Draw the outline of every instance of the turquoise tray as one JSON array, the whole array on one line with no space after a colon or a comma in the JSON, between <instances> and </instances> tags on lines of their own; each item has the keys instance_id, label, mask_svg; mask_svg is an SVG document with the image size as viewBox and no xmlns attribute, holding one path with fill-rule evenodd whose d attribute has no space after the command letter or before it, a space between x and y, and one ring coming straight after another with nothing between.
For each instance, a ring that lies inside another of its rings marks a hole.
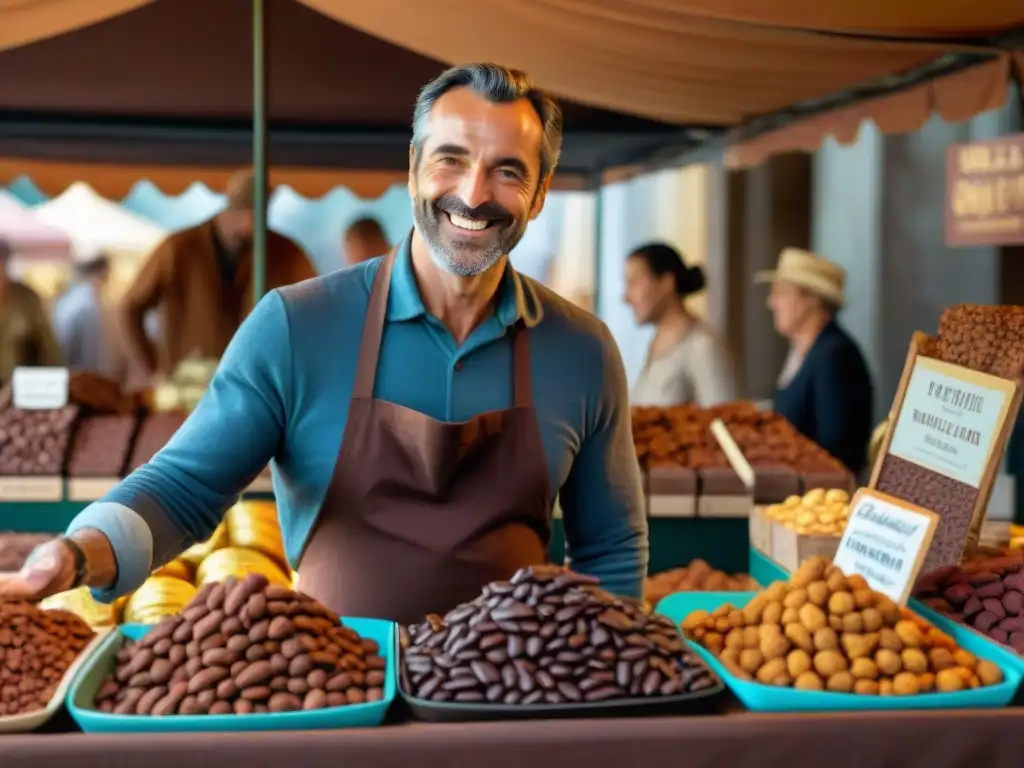
<instances>
[{"instance_id":1,"label":"turquoise tray","mask_svg":"<svg viewBox=\"0 0 1024 768\"><path fill-rule=\"evenodd\" d=\"M927 615L926 619L953 638L959 646L979 657L993 662L1002 668L1006 679L998 685L959 692L922 694L911 697L861 695L799 690L766 685L741 679L729 672L714 655L695 643L691 643L697 652L720 677L747 709L757 712L799 712L897 710L1002 708L1011 704L1022 680L1022 664L1009 651L941 616ZM721 592L717 593L678 593L667 597L657 604L655 611L678 623L695 610L711 611L728 602L740 609L757 593Z\"/></svg>"},{"instance_id":2,"label":"turquoise tray","mask_svg":"<svg viewBox=\"0 0 1024 768\"><path fill-rule=\"evenodd\" d=\"M749 549L749 565L748 572L755 581L762 586L766 586L775 581L779 580L786 581L789 577L788 572L772 559L759 551L751 545Z\"/></svg>"},{"instance_id":3,"label":"turquoise tray","mask_svg":"<svg viewBox=\"0 0 1024 768\"><path fill-rule=\"evenodd\" d=\"M229 715L178 715L163 717L106 714L94 708L95 696L104 679L114 668L116 654L126 638L139 640L152 628L146 625L123 625L113 632L86 662L72 683L67 700L67 708L79 727L86 733L226 732L235 731L309 730L380 726L396 696L395 625L391 622L374 619L343 618L342 622L363 637L377 641L387 663L383 701L308 711L267 714Z\"/></svg>"}]
</instances>

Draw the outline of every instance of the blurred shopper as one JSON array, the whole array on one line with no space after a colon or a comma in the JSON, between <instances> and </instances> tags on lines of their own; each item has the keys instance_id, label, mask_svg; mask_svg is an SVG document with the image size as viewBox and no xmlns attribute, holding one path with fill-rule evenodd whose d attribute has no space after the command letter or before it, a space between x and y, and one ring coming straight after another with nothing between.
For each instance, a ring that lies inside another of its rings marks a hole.
<instances>
[{"instance_id":1,"label":"blurred shopper","mask_svg":"<svg viewBox=\"0 0 1024 768\"><path fill-rule=\"evenodd\" d=\"M358 220L348 227L343 237L343 252L345 263L349 265L357 264L388 252L392 248L380 223L375 219L367 217Z\"/></svg>"},{"instance_id":2,"label":"blurred shopper","mask_svg":"<svg viewBox=\"0 0 1024 768\"><path fill-rule=\"evenodd\" d=\"M192 356L219 358L252 306L252 239L255 184L252 172L242 172L229 179L226 209L205 223L170 235L150 255L124 297L121 308L127 345L133 363L144 376L161 378L169 374L181 360ZM315 273L305 254L295 243L280 234L269 232L267 239L266 288L270 290L314 277ZM159 339L154 343L146 333L146 313L153 308L159 311Z\"/></svg>"},{"instance_id":3,"label":"blurred shopper","mask_svg":"<svg viewBox=\"0 0 1024 768\"><path fill-rule=\"evenodd\" d=\"M727 350L710 327L692 314L684 305L684 300L705 287L705 277L701 267L687 265L679 252L667 244L653 243L638 248L627 258L625 268L625 301L633 310L638 324L654 326L655 331L642 372L633 389L631 401L633 405L668 406L693 403L705 408L737 398L734 370Z\"/></svg>"},{"instance_id":4,"label":"blurred shopper","mask_svg":"<svg viewBox=\"0 0 1024 768\"><path fill-rule=\"evenodd\" d=\"M109 281L111 266L109 258L104 253L93 253L76 266L76 282L56 302L53 315L54 330L61 349L62 364L68 368L94 372L119 382L124 374L123 358L118 354L113 320L104 299L104 292Z\"/></svg>"},{"instance_id":5,"label":"blurred shopper","mask_svg":"<svg viewBox=\"0 0 1024 768\"><path fill-rule=\"evenodd\" d=\"M60 364L60 351L40 297L28 286L9 277L8 272L13 249L7 241L0 240L0 384L10 380L15 368L21 366L52 366Z\"/></svg>"},{"instance_id":6,"label":"blurred shopper","mask_svg":"<svg viewBox=\"0 0 1024 768\"><path fill-rule=\"evenodd\" d=\"M856 475L866 467L870 437L873 427L873 387L863 355L855 342L838 324L836 317L844 305L845 270L813 253L793 248L782 250L776 271L758 274L758 281L771 283L769 303L776 330L790 342L790 352L779 379L774 401L774 410L786 418L800 431L845 464Z\"/></svg>"}]
</instances>

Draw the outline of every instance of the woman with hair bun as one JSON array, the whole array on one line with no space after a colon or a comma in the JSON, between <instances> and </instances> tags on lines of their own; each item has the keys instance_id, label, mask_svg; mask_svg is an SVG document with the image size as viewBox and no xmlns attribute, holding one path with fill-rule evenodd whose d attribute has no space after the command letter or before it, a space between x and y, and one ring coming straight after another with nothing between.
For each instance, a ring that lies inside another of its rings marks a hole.
<instances>
[{"instance_id":1,"label":"woman with hair bun","mask_svg":"<svg viewBox=\"0 0 1024 768\"><path fill-rule=\"evenodd\" d=\"M642 325L651 324L656 329L643 369L632 391L632 404L663 407L691 403L706 407L735 399L737 395L733 367L727 350L711 328L687 310L683 300L705 288L704 272L700 267L687 265L679 252L665 243L653 243L639 247L627 258L625 268L625 301L633 309L637 322Z\"/></svg>"}]
</instances>

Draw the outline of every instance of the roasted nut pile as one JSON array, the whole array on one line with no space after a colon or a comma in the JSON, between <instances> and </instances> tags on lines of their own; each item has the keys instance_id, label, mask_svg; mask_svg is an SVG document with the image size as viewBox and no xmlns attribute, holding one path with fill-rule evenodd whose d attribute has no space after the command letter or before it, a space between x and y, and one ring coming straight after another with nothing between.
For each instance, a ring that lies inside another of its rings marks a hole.
<instances>
[{"instance_id":1,"label":"roasted nut pile","mask_svg":"<svg viewBox=\"0 0 1024 768\"><path fill-rule=\"evenodd\" d=\"M850 497L844 489L816 489L806 493L803 497L795 496L789 498L783 503L767 507L765 513L767 517L800 534L837 536L841 536L846 526Z\"/></svg>"},{"instance_id":2,"label":"roasted nut pile","mask_svg":"<svg viewBox=\"0 0 1024 768\"><path fill-rule=\"evenodd\" d=\"M645 614L638 605L619 599L596 587L594 580L554 567L537 567L519 570L508 582L496 582L486 586L481 596L452 610L445 617L429 616L427 623L410 627L403 637L403 685L413 696L438 702L486 703L520 705L600 702L629 697L669 696L704 690L718 684L712 674L694 654L688 653L675 627L666 619Z\"/></svg>"},{"instance_id":3,"label":"roasted nut pile","mask_svg":"<svg viewBox=\"0 0 1024 768\"><path fill-rule=\"evenodd\" d=\"M383 699L386 663L375 640L361 639L352 629L340 625L336 615L304 594L269 584L263 575L253 574L242 580L205 585L180 615L164 618L138 644L124 646L118 654L115 672L103 683L95 704L102 712L154 716L286 712L365 703Z\"/></svg>"},{"instance_id":4,"label":"roasted nut pile","mask_svg":"<svg viewBox=\"0 0 1024 768\"><path fill-rule=\"evenodd\" d=\"M1009 379L1016 379L1024 375L1024 306L990 306L961 304L945 309L940 318L937 348L939 359L969 368Z\"/></svg>"},{"instance_id":5,"label":"roasted nut pile","mask_svg":"<svg viewBox=\"0 0 1024 768\"><path fill-rule=\"evenodd\" d=\"M76 429L69 453L67 473L72 477L122 477L131 449L136 424L134 415L102 414L89 416L81 419Z\"/></svg>"},{"instance_id":6,"label":"roasted nut pile","mask_svg":"<svg viewBox=\"0 0 1024 768\"><path fill-rule=\"evenodd\" d=\"M9 408L0 411L0 475L15 476L61 475L73 424L78 414L78 406L70 405L63 408L54 410L24 410Z\"/></svg>"},{"instance_id":7,"label":"roasted nut pile","mask_svg":"<svg viewBox=\"0 0 1024 768\"><path fill-rule=\"evenodd\" d=\"M1019 556L1015 558L994 559L974 564L968 569L945 569L921 581L917 595L924 603L955 620L970 626L1002 644L1011 646L1016 652L1024 654L1024 565Z\"/></svg>"},{"instance_id":8,"label":"roasted nut pile","mask_svg":"<svg viewBox=\"0 0 1024 768\"><path fill-rule=\"evenodd\" d=\"M0 717L24 714L44 708L52 697L63 676L95 634L77 615L57 610L41 610L26 602L0 599Z\"/></svg>"},{"instance_id":9,"label":"roasted nut pile","mask_svg":"<svg viewBox=\"0 0 1024 768\"><path fill-rule=\"evenodd\" d=\"M757 589L757 584L748 574L736 574L731 576L724 572L713 568L704 560L696 559L684 567L666 571L648 578L645 583L644 599L653 605L665 597L676 592L699 591L745 591Z\"/></svg>"},{"instance_id":10,"label":"roasted nut pile","mask_svg":"<svg viewBox=\"0 0 1024 768\"><path fill-rule=\"evenodd\" d=\"M842 470L842 465L819 446L800 434L787 420L773 413L759 411L749 403L737 402L706 409L690 405L675 406L670 408L634 407L632 414L634 442L639 459L652 467L676 466L697 469L730 466L716 439L710 431L710 425L717 417L722 419L751 465L785 465L802 472Z\"/></svg>"},{"instance_id":11,"label":"roasted nut pile","mask_svg":"<svg viewBox=\"0 0 1024 768\"><path fill-rule=\"evenodd\" d=\"M822 557L807 560L789 582L776 582L740 610L726 604L710 614L699 610L683 621L684 633L711 651L735 674L764 684L808 690L875 695L905 695L956 691L1002 683L1002 669L961 649L948 636L870 588L859 575L847 577Z\"/></svg>"}]
</instances>

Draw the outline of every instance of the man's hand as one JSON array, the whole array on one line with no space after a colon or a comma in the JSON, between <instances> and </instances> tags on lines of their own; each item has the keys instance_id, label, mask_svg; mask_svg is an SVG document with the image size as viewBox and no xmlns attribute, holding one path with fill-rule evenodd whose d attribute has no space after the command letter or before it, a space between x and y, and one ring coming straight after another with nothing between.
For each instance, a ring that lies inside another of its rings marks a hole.
<instances>
[{"instance_id":1,"label":"man's hand","mask_svg":"<svg viewBox=\"0 0 1024 768\"><path fill-rule=\"evenodd\" d=\"M56 539L41 545L34 550L20 571L14 574L0 575L0 596L35 602L74 587L76 578L76 558L72 548ZM92 529L81 529L70 535L85 555L84 583L91 587L108 589L117 579L117 564L110 542L100 531Z\"/></svg>"},{"instance_id":2,"label":"man's hand","mask_svg":"<svg viewBox=\"0 0 1024 768\"><path fill-rule=\"evenodd\" d=\"M75 557L70 548L58 540L52 540L39 546L34 550L18 573L4 575L0 575L0 597L20 599L36 602L51 595L68 590L74 585L76 570Z\"/></svg>"}]
</instances>

